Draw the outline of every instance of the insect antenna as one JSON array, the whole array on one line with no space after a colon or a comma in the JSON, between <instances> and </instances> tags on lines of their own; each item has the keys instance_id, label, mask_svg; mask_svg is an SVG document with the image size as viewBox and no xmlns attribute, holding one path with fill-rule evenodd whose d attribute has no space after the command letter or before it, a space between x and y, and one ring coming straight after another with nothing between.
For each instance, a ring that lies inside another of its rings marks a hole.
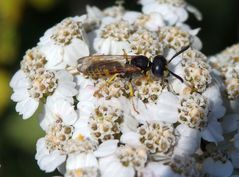
<instances>
[{"instance_id":1,"label":"insect antenna","mask_svg":"<svg viewBox=\"0 0 239 177\"><path fill-rule=\"evenodd\" d=\"M169 70L168 70L170 74L171 74L178 79L183 83L185 81L182 79L183 78L178 75Z\"/></svg>"},{"instance_id":2,"label":"insect antenna","mask_svg":"<svg viewBox=\"0 0 239 177\"><path fill-rule=\"evenodd\" d=\"M178 52L174 55L173 56L168 62L169 63L176 57L188 49L189 49L190 45L189 45L185 47L184 47Z\"/></svg>"}]
</instances>

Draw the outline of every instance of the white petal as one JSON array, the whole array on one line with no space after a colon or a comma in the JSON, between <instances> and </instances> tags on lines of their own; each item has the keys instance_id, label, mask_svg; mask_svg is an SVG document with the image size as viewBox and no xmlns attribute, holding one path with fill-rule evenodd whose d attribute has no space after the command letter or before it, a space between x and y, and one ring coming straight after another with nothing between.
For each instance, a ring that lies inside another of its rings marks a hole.
<instances>
[{"instance_id":1,"label":"white petal","mask_svg":"<svg viewBox=\"0 0 239 177\"><path fill-rule=\"evenodd\" d=\"M232 162L232 163L235 168L239 168L239 151L234 151L230 154L230 158Z\"/></svg>"},{"instance_id":2,"label":"white petal","mask_svg":"<svg viewBox=\"0 0 239 177\"><path fill-rule=\"evenodd\" d=\"M234 145L238 150L239 148L239 133L235 134L233 140L234 138Z\"/></svg>"},{"instance_id":3,"label":"white petal","mask_svg":"<svg viewBox=\"0 0 239 177\"><path fill-rule=\"evenodd\" d=\"M40 168L42 170L46 172L52 172L60 165L65 161L66 157L65 155L61 155L59 151L52 151L50 154L45 145L45 140L46 139L42 138L38 140L37 145L37 153L35 157Z\"/></svg>"},{"instance_id":4,"label":"white petal","mask_svg":"<svg viewBox=\"0 0 239 177\"><path fill-rule=\"evenodd\" d=\"M208 126L201 132L202 136L202 138L210 142L214 142L216 143L224 140L224 139L222 135L222 128L220 123L214 120L213 121L209 121Z\"/></svg>"},{"instance_id":5,"label":"white petal","mask_svg":"<svg viewBox=\"0 0 239 177\"><path fill-rule=\"evenodd\" d=\"M54 110L53 112L60 117L61 117L61 118L65 124L69 125L73 125L77 119L77 115L76 111L75 111L73 106L69 103L65 101L61 100L59 100L55 102L53 110Z\"/></svg>"},{"instance_id":6,"label":"white petal","mask_svg":"<svg viewBox=\"0 0 239 177\"><path fill-rule=\"evenodd\" d=\"M18 70L14 75L11 80L10 82L10 86L14 89L16 89L27 88L28 86L28 81L26 77L26 76L22 70Z\"/></svg>"},{"instance_id":7,"label":"white petal","mask_svg":"<svg viewBox=\"0 0 239 177\"><path fill-rule=\"evenodd\" d=\"M55 67L63 62L63 58L64 50L62 46L55 45L52 40L52 42L47 45L40 45L39 43L39 50L46 56L47 62L45 66L48 69L63 69L64 67L61 68L57 67Z\"/></svg>"},{"instance_id":8,"label":"white petal","mask_svg":"<svg viewBox=\"0 0 239 177\"><path fill-rule=\"evenodd\" d=\"M131 105L131 113L138 121L142 123L159 121L169 123L175 123L177 120L178 113L177 108L178 101L176 96L169 92L163 92L159 97L158 101L155 105L155 103L148 103L146 104L141 101L142 100L136 99L133 100L135 107L135 108L134 110L133 105ZM136 109L139 112L136 112L135 109Z\"/></svg>"},{"instance_id":9,"label":"white petal","mask_svg":"<svg viewBox=\"0 0 239 177\"><path fill-rule=\"evenodd\" d=\"M231 176L231 175L233 171L233 167L230 161L227 161L226 163L219 161L215 161L211 158L206 158L208 159L205 159L203 163L203 167L204 171L213 176L220 177L227 177Z\"/></svg>"},{"instance_id":10,"label":"white petal","mask_svg":"<svg viewBox=\"0 0 239 177\"><path fill-rule=\"evenodd\" d=\"M135 132L128 132L121 135L120 143L121 142L127 144L131 146L137 146L141 145L140 141L139 140L139 135Z\"/></svg>"},{"instance_id":11,"label":"white petal","mask_svg":"<svg viewBox=\"0 0 239 177\"><path fill-rule=\"evenodd\" d=\"M136 131L139 123L138 122L137 120L132 117L130 113L126 112L124 112L124 120L122 124L121 122L120 128L122 133L125 133L131 131ZM121 109L124 110L126 110L126 108ZM127 104L124 105L127 107ZM128 107L129 109L129 106Z\"/></svg>"},{"instance_id":12,"label":"white petal","mask_svg":"<svg viewBox=\"0 0 239 177\"><path fill-rule=\"evenodd\" d=\"M77 39L74 38L71 42L71 44L66 46L64 49L64 61L65 61L67 65L72 66L76 66L77 64L77 60L82 57L90 55L89 54L89 48L87 44L84 41Z\"/></svg>"},{"instance_id":13,"label":"white petal","mask_svg":"<svg viewBox=\"0 0 239 177\"><path fill-rule=\"evenodd\" d=\"M187 20L188 19L188 15L187 11L183 8L179 7L173 7L173 11L174 11L178 18L178 22L183 22Z\"/></svg>"},{"instance_id":14,"label":"white petal","mask_svg":"<svg viewBox=\"0 0 239 177\"><path fill-rule=\"evenodd\" d=\"M187 7L186 7L188 11L192 13L193 15L194 13L194 17L195 16L197 20L201 21L202 19L202 15L200 11L193 6L189 4L187 4Z\"/></svg>"},{"instance_id":15,"label":"white petal","mask_svg":"<svg viewBox=\"0 0 239 177\"><path fill-rule=\"evenodd\" d=\"M17 103L16 107L16 111L20 113L19 114L23 116L23 119L27 119L31 117L35 112L37 109L39 105L39 102L38 102L32 98L28 98L24 100Z\"/></svg>"},{"instance_id":16,"label":"white petal","mask_svg":"<svg viewBox=\"0 0 239 177\"><path fill-rule=\"evenodd\" d=\"M112 154L116 151L117 147L119 141L117 140L110 140L106 141L101 144L100 145L96 151L94 152L95 156L100 157L104 157Z\"/></svg>"},{"instance_id":17,"label":"white petal","mask_svg":"<svg viewBox=\"0 0 239 177\"><path fill-rule=\"evenodd\" d=\"M94 167L98 167L98 162L95 156L91 153L80 153L76 154L73 154L69 155L68 160L67 158L66 169L68 170L72 170L81 168Z\"/></svg>"},{"instance_id":18,"label":"white petal","mask_svg":"<svg viewBox=\"0 0 239 177\"><path fill-rule=\"evenodd\" d=\"M132 167L128 167L128 168L121 165L121 164L118 160L114 160L114 158L104 158L100 160L100 166L102 177L130 177L134 177L135 173L134 169ZM104 166L107 168L102 168L102 164L105 163L102 161L107 161L108 166L103 165Z\"/></svg>"},{"instance_id":19,"label":"white petal","mask_svg":"<svg viewBox=\"0 0 239 177\"><path fill-rule=\"evenodd\" d=\"M201 140L200 132L197 130L189 128L185 125L179 125L177 128L180 134L180 137L177 145L175 149L174 150L174 154L183 155L181 154L191 155L197 151L200 145L200 138Z\"/></svg>"},{"instance_id":20,"label":"white petal","mask_svg":"<svg viewBox=\"0 0 239 177\"><path fill-rule=\"evenodd\" d=\"M15 102L19 102L24 100L28 98L29 96L29 94L26 88L18 88L20 89L15 89L13 94L11 95L11 99Z\"/></svg>"},{"instance_id":21,"label":"white petal","mask_svg":"<svg viewBox=\"0 0 239 177\"><path fill-rule=\"evenodd\" d=\"M71 87L68 85L63 84L65 85L62 84L62 85L59 84L56 89L55 92L59 92L59 95L62 95L64 98L64 96L67 97L71 97L76 95L77 94L77 90L73 87Z\"/></svg>"},{"instance_id":22,"label":"white petal","mask_svg":"<svg viewBox=\"0 0 239 177\"><path fill-rule=\"evenodd\" d=\"M139 0L139 3L144 6L145 5L149 4L154 2L156 0Z\"/></svg>"},{"instance_id":23,"label":"white petal","mask_svg":"<svg viewBox=\"0 0 239 177\"><path fill-rule=\"evenodd\" d=\"M80 118L81 119L78 119L74 125L75 129L74 128L73 138L75 138L79 137L79 135L83 136L87 138L90 138L91 136L91 131L90 131L88 119L84 119Z\"/></svg>"},{"instance_id":24,"label":"white petal","mask_svg":"<svg viewBox=\"0 0 239 177\"><path fill-rule=\"evenodd\" d=\"M140 12L132 11L127 11L122 18L123 18L123 20L128 22L129 24L133 24L137 19L139 17L142 15Z\"/></svg>"},{"instance_id":25,"label":"white petal","mask_svg":"<svg viewBox=\"0 0 239 177\"><path fill-rule=\"evenodd\" d=\"M158 31L160 27L165 26L164 20L163 19L161 15L157 13L151 13L150 15L150 19L146 22L145 27L147 29L151 31Z\"/></svg>"},{"instance_id":26,"label":"white petal","mask_svg":"<svg viewBox=\"0 0 239 177\"><path fill-rule=\"evenodd\" d=\"M49 127L49 125L53 124L55 121L56 120L51 117L53 117L52 113L46 105L44 105L43 108L42 112L39 117L39 120L41 128L45 131L47 131Z\"/></svg>"},{"instance_id":27,"label":"white petal","mask_svg":"<svg viewBox=\"0 0 239 177\"><path fill-rule=\"evenodd\" d=\"M238 110L239 104L239 99L235 99L237 100L230 100L230 107L231 111L230 109L231 112L239 114L239 108Z\"/></svg>"},{"instance_id":28,"label":"white petal","mask_svg":"<svg viewBox=\"0 0 239 177\"><path fill-rule=\"evenodd\" d=\"M152 3L148 4L144 6L143 7L142 11L144 12L142 13L149 14L153 12L156 12L160 14L168 24L168 25L172 25L176 24L179 19L180 18L176 15L181 15L180 17L183 18L183 15L178 12L178 14L176 14L175 8L171 6L165 4Z\"/></svg>"},{"instance_id":29,"label":"white petal","mask_svg":"<svg viewBox=\"0 0 239 177\"><path fill-rule=\"evenodd\" d=\"M224 116L222 120L222 124L221 122L223 129L223 130L225 133L229 133L233 131L237 130L239 124L238 120L239 122L239 114L230 114L225 116Z\"/></svg>"},{"instance_id":30,"label":"white petal","mask_svg":"<svg viewBox=\"0 0 239 177\"><path fill-rule=\"evenodd\" d=\"M223 104L219 88L215 85L215 84L207 88L205 92L204 91L203 96L207 97L209 100L210 111L211 111L209 115L211 117L209 118L217 119L221 118L225 113L225 111L226 111L224 106L223 105Z\"/></svg>"},{"instance_id":31,"label":"white petal","mask_svg":"<svg viewBox=\"0 0 239 177\"><path fill-rule=\"evenodd\" d=\"M178 175L175 173L173 171L170 167L170 166L165 165L158 163L154 162L150 162L144 170L143 173L143 177L180 177L180 175Z\"/></svg>"},{"instance_id":32,"label":"white petal","mask_svg":"<svg viewBox=\"0 0 239 177\"><path fill-rule=\"evenodd\" d=\"M192 38L191 44L192 42L191 47L194 49L201 50L203 46L203 45L199 37L195 36Z\"/></svg>"},{"instance_id":33,"label":"white petal","mask_svg":"<svg viewBox=\"0 0 239 177\"><path fill-rule=\"evenodd\" d=\"M76 111L74 110L74 106L72 105L68 102L64 100L60 99L51 99L51 97L48 97L46 104L47 107L46 112L49 112L49 114L44 114L47 116L43 118L43 122L44 121L50 122L55 121L59 117L61 118L64 124L69 125L73 125L76 121L78 118ZM42 122L41 124L47 124ZM50 119L48 120L44 120L45 119Z\"/></svg>"}]
</instances>

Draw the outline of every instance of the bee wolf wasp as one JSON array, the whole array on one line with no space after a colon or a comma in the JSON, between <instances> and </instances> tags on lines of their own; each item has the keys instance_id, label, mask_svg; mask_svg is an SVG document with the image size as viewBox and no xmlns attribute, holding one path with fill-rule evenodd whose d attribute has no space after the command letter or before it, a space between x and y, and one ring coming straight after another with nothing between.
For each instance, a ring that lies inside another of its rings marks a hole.
<instances>
[{"instance_id":1,"label":"bee wolf wasp","mask_svg":"<svg viewBox=\"0 0 239 177\"><path fill-rule=\"evenodd\" d=\"M82 73L85 75L94 77L98 77L114 75L130 75L138 73L144 73L146 74L149 70L155 78L163 78L168 75L169 72L171 74L182 82L183 82L183 79L179 76L168 69L168 64L176 57L188 49L191 46L188 46L183 48L178 52L168 61L167 60L163 55L158 55L153 58L152 63L148 57L141 55L96 55L88 56L78 59L78 64L77 68L78 72Z\"/></svg>"}]
</instances>

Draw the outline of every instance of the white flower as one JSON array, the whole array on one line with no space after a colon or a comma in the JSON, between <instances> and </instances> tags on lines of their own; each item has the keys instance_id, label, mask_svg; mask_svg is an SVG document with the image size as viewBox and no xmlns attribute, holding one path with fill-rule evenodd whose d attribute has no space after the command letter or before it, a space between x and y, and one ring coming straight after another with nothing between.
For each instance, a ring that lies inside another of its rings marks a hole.
<instances>
[{"instance_id":1,"label":"white flower","mask_svg":"<svg viewBox=\"0 0 239 177\"><path fill-rule=\"evenodd\" d=\"M98 175L98 170L99 166L98 162L97 157L108 156L114 153L115 149L116 151L118 141L114 140L108 140L110 141L106 141L103 143L96 149L96 147L93 149L85 149L85 151L79 151L75 153L69 155L69 156L66 163L66 176L67 176L74 173L79 175L79 177L82 175L82 177L84 177L84 175L82 174L87 173L85 174L86 176L89 172L92 176L89 175L89 177L97 177ZM82 140L83 142L88 140Z\"/></svg>"},{"instance_id":2,"label":"white flower","mask_svg":"<svg viewBox=\"0 0 239 177\"><path fill-rule=\"evenodd\" d=\"M10 85L13 89L14 92L11 98L13 101L17 102L16 111L21 115L23 115L23 119L29 118L34 114L38 107L39 103L45 99L45 98L50 99L60 99L65 100L69 102L73 102L73 97L77 92L75 89L75 83L73 82L73 78L70 74L65 71L61 71L53 72L44 70L32 79L27 78L27 74L26 74L20 69L13 77L10 83Z\"/></svg>"},{"instance_id":3,"label":"white flower","mask_svg":"<svg viewBox=\"0 0 239 177\"><path fill-rule=\"evenodd\" d=\"M41 117L40 125L46 132L46 136L38 140L37 147L37 152L35 157L38 162L39 167L43 170L47 172L53 171L63 163L66 159L68 153L71 153L69 146L69 142L73 136L74 130L74 124L78 118L73 106L69 103L63 100L48 100L44 108L44 112Z\"/></svg>"},{"instance_id":4,"label":"white flower","mask_svg":"<svg viewBox=\"0 0 239 177\"><path fill-rule=\"evenodd\" d=\"M40 168L40 169L45 171L46 172L51 172L53 171L63 163L66 159L66 155L62 155L59 151L55 150L51 152L47 149L46 142L45 138L40 138L37 142L36 146L37 148L37 152L35 157L37 161L38 165Z\"/></svg>"},{"instance_id":5,"label":"white flower","mask_svg":"<svg viewBox=\"0 0 239 177\"><path fill-rule=\"evenodd\" d=\"M231 162L235 169L236 167L238 170L239 166L239 151L237 150L232 151L229 155L229 156L231 160Z\"/></svg>"},{"instance_id":6,"label":"white flower","mask_svg":"<svg viewBox=\"0 0 239 177\"><path fill-rule=\"evenodd\" d=\"M218 177L228 177L232 175L233 169L232 163L228 160L224 161L218 160L214 160L213 158L209 157L210 158L206 158L203 163L203 168L204 172L208 173L209 175L215 177L213 176Z\"/></svg>"},{"instance_id":7,"label":"white flower","mask_svg":"<svg viewBox=\"0 0 239 177\"><path fill-rule=\"evenodd\" d=\"M86 7L86 11L87 11L86 17L83 21L84 28L86 31L87 32L91 31L95 28L99 26L103 17L103 13L99 8L95 6L91 6L87 5Z\"/></svg>"},{"instance_id":8,"label":"white flower","mask_svg":"<svg viewBox=\"0 0 239 177\"><path fill-rule=\"evenodd\" d=\"M225 115L222 119L222 124L221 122L223 129L224 133L228 133L232 132L236 130L238 130L239 124L239 115L237 114L229 114Z\"/></svg>"},{"instance_id":9,"label":"white flower","mask_svg":"<svg viewBox=\"0 0 239 177\"><path fill-rule=\"evenodd\" d=\"M204 93L203 95L197 94L199 93L194 93L187 96L187 95L182 97L180 102L179 111L179 122L188 126L181 127L186 130L188 128L192 128L200 132L202 138L210 142L214 142L216 143L221 141L224 139L222 135L223 131L221 125L217 120L223 116L225 112L225 108L224 108L220 99L220 93L217 89L216 87L215 89L211 88L213 89L208 89L209 91ZM219 95L216 98L215 95Z\"/></svg>"},{"instance_id":10,"label":"white flower","mask_svg":"<svg viewBox=\"0 0 239 177\"><path fill-rule=\"evenodd\" d=\"M161 43L159 38L156 32L150 31L141 27L142 28L139 28L130 36L128 40L130 44L130 50L128 54L133 55L142 55L146 56L151 59L151 58L156 56L157 55L162 55L164 51L164 45Z\"/></svg>"},{"instance_id":11,"label":"white flower","mask_svg":"<svg viewBox=\"0 0 239 177\"><path fill-rule=\"evenodd\" d=\"M78 117L73 105L72 105L68 102L64 100L58 99L48 99L46 103L46 105L44 105L44 109L43 112L40 117L40 125L43 130L48 131L49 127L50 126L57 121L63 121L64 125L72 125L76 122L77 118Z\"/></svg>"},{"instance_id":12,"label":"white flower","mask_svg":"<svg viewBox=\"0 0 239 177\"><path fill-rule=\"evenodd\" d=\"M175 130L172 125L168 124L160 123L151 123L142 125L135 131L128 132L124 133L121 137L121 142L129 145L134 147L137 146L144 146L147 150L151 158L158 160L163 160L175 154L182 155L182 154L189 155L194 154L199 147L200 141L200 134L197 130L184 128L184 125L179 125Z\"/></svg>"},{"instance_id":13,"label":"white flower","mask_svg":"<svg viewBox=\"0 0 239 177\"><path fill-rule=\"evenodd\" d=\"M198 17L199 20L201 20L201 15L199 11L197 9L192 6L188 6L185 1L181 0L176 1L174 0L141 0L140 2L143 6L143 10L142 8L143 13L148 14L154 12L156 12L160 14L164 19L164 20L167 24L168 25L175 25L176 23L180 23L186 21L188 18L188 14L187 10L190 12L194 13L196 17Z\"/></svg>"},{"instance_id":14,"label":"white flower","mask_svg":"<svg viewBox=\"0 0 239 177\"><path fill-rule=\"evenodd\" d=\"M183 48L190 45L191 48L196 50L190 50L185 51L184 53L191 51L192 52L196 52L202 48L202 45L200 39L196 36L198 33L200 29L199 28L195 29L192 30L191 28L185 25L177 25L177 26L170 27L172 26L166 26L159 29L158 33L160 41L160 42L164 43L164 44L169 50L168 58L171 58L175 53L179 51Z\"/></svg>"},{"instance_id":15,"label":"white flower","mask_svg":"<svg viewBox=\"0 0 239 177\"><path fill-rule=\"evenodd\" d=\"M197 169L195 159L185 156L175 156L166 160L169 160L166 162L152 162L148 163L146 167L143 172L143 177L188 177L193 177L191 176L199 177L200 175L199 169Z\"/></svg>"},{"instance_id":16,"label":"white flower","mask_svg":"<svg viewBox=\"0 0 239 177\"><path fill-rule=\"evenodd\" d=\"M94 94L101 89L99 88L107 82L103 79L94 84L92 80L87 79L83 76L77 76L77 80L79 88L79 93L77 97L79 102L77 106L80 118L79 122L76 126L80 126L79 130L84 130L80 132L89 138L102 142L109 139L113 139L119 136L121 132L129 131L136 128L139 123L135 120L134 120L130 113L130 107L131 103L128 99L124 97L125 92L121 92L117 89L121 88L117 85L123 80L119 78L119 82L115 81L109 86L105 86L105 88L102 88L98 94L98 95Z\"/></svg>"},{"instance_id":17,"label":"white flower","mask_svg":"<svg viewBox=\"0 0 239 177\"><path fill-rule=\"evenodd\" d=\"M141 172L144 167L147 160L147 154L144 148L140 147L132 147L125 145L126 146L121 146L117 149L115 151L112 155L105 157L99 159L99 167L101 171L101 176L104 177L112 177L110 176L119 177L133 177L137 174L141 174L138 172Z\"/></svg>"},{"instance_id":18,"label":"white flower","mask_svg":"<svg viewBox=\"0 0 239 177\"><path fill-rule=\"evenodd\" d=\"M94 48L96 51L98 53L106 55L112 54L113 55L120 55L124 54L124 49L126 52L130 50L130 46L128 40L130 36L134 31L134 30L133 26L124 21L117 21L109 24L103 25L102 25L100 29L97 30L97 36L94 41Z\"/></svg>"},{"instance_id":19,"label":"white flower","mask_svg":"<svg viewBox=\"0 0 239 177\"><path fill-rule=\"evenodd\" d=\"M28 89L30 85L29 80L28 80L23 72L23 71L20 70L16 72L12 79L10 83L10 85L13 89L14 93L12 94L11 99L16 102L17 102L16 109L17 112L19 112L19 114L23 116L23 119L26 119L30 117L34 114L37 109L39 105L39 101L30 96L30 94L28 91Z\"/></svg>"},{"instance_id":20,"label":"white flower","mask_svg":"<svg viewBox=\"0 0 239 177\"><path fill-rule=\"evenodd\" d=\"M77 62L79 58L89 55L89 48L87 44L86 33L85 35L84 29L82 23L83 19L80 17L75 17L73 18L67 18L55 26L54 26L46 31L43 37L41 37L38 46L40 50L46 57L47 62L46 67L48 69L64 69L68 66L76 66Z\"/></svg>"},{"instance_id":21,"label":"white flower","mask_svg":"<svg viewBox=\"0 0 239 177\"><path fill-rule=\"evenodd\" d=\"M142 100L138 98L133 98L133 103L135 104L131 106L131 112L134 117L141 123L152 122L158 122L158 121L170 123L176 123L178 114L177 110L178 102L177 96L176 96L169 92L163 92L162 94L160 89L158 93L157 90L155 93L149 90L150 91L139 95L142 97L144 95L149 97L147 103L146 101L145 103L146 97ZM149 99L150 97L149 93L153 94L152 95L151 98L153 98L152 102ZM151 85L147 85L144 87L149 87L153 88L155 86ZM143 85L142 84L142 89L144 89ZM158 84L156 83L158 82L154 83L152 84Z\"/></svg>"},{"instance_id":22,"label":"white flower","mask_svg":"<svg viewBox=\"0 0 239 177\"><path fill-rule=\"evenodd\" d=\"M129 11L124 14L123 19L131 24L133 24L142 28L143 27L151 31L158 31L160 27L165 26L165 24L161 15L157 13L151 12L153 13L147 14L142 14L138 12L133 11Z\"/></svg>"},{"instance_id":23,"label":"white flower","mask_svg":"<svg viewBox=\"0 0 239 177\"><path fill-rule=\"evenodd\" d=\"M176 57L172 62L173 66L177 65L176 67L172 69L175 73L183 78L184 82L185 83L181 83L178 79L172 78L172 87L175 92L180 94L184 94L188 92L196 91L201 93L203 92L211 85L212 81L212 77L210 73L210 68L208 64L206 62L206 56L200 52L196 50L188 50L183 53L182 57Z\"/></svg>"}]
</instances>

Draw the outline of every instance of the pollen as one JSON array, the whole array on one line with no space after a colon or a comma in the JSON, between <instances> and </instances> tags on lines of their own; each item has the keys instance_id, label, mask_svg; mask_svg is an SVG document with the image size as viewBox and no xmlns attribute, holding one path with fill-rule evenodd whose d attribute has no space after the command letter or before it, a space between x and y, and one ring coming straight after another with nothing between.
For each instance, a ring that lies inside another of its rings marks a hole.
<instances>
[{"instance_id":1,"label":"pollen","mask_svg":"<svg viewBox=\"0 0 239 177\"><path fill-rule=\"evenodd\" d=\"M186 50L186 51L182 53L183 57L183 59L189 60L193 59L197 60L201 60L205 62L207 62L207 57L201 52L197 50L193 49L190 49Z\"/></svg>"},{"instance_id":2,"label":"pollen","mask_svg":"<svg viewBox=\"0 0 239 177\"><path fill-rule=\"evenodd\" d=\"M29 79L34 79L36 75L42 74L43 71L46 63L47 61L45 57L36 47L31 49L30 49L26 51L26 53L21 62L21 69L26 75Z\"/></svg>"},{"instance_id":3,"label":"pollen","mask_svg":"<svg viewBox=\"0 0 239 177\"><path fill-rule=\"evenodd\" d=\"M72 126L64 125L60 118L56 122L50 126L45 137L46 138L46 142L47 148L48 148L50 152L55 150L59 150L62 154L66 154L64 147L68 140L71 139L73 132L74 128Z\"/></svg>"},{"instance_id":4,"label":"pollen","mask_svg":"<svg viewBox=\"0 0 239 177\"><path fill-rule=\"evenodd\" d=\"M176 49L174 50L179 50L186 46L190 45L190 34L187 32L186 32L178 27L162 27L158 33L161 42L162 42L169 48Z\"/></svg>"},{"instance_id":5,"label":"pollen","mask_svg":"<svg viewBox=\"0 0 239 177\"><path fill-rule=\"evenodd\" d=\"M126 22L122 21L117 22L113 23L104 26L101 31L100 36L105 39L109 38L117 41L127 41L132 33L134 32L134 27Z\"/></svg>"},{"instance_id":6,"label":"pollen","mask_svg":"<svg viewBox=\"0 0 239 177\"><path fill-rule=\"evenodd\" d=\"M90 118L89 125L91 132L92 137L99 142L103 142L107 140L115 139L119 138L120 134L120 125L123 121L123 111L119 109L115 108L111 106L106 106L102 105L97 108L96 108L94 112L91 116Z\"/></svg>"},{"instance_id":7,"label":"pollen","mask_svg":"<svg viewBox=\"0 0 239 177\"><path fill-rule=\"evenodd\" d=\"M185 96L182 96L180 99L180 105L178 109L179 115L179 119L177 120L181 123L185 124L191 128L199 129L200 130L204 128L207 124L208 120L207 121L208 111L208 100L203 96L197 93L193 93Z\"/></svg>"},{"instance_id":8,"label":"pollen","mask_svg":"<svg viewBox=\"0 0 239 177\"><path fill-rule=\"evenodd\" d=\"M177 131L171 125L162 123L148 123L150 124L143 125L138 128L138 130L137 130L140 136L140 141L147 149L151 154L158 155L169 155L173 153L174 148L176 145L178 141L179 136Z\"/></svg>"},{"instance_id":9,"label":"pollen","mask_svg":"<svg viewBox=\"0 0 239 177\"><path fill-rule=\"evenodd\" d=\"M118 158L122 164L123 166L128 167L132 167L138 172L144 168L147 160L147 152L145 148L141 147L132 147L125 145L126 146L121 146L116 153Z\"/></svg>"},{"instance_id":10,"label":"pollen","mask_svg":"<svg viewBox=\"0 0 239 177\"><path fill-rule=\"evenodd\" d=\"M55 42L57 45L61 45L65 46L70 44L74 38L83 39L83 26L81 22L80 21L76 21L71 18L66 18L60 23L55 26L54 31L51 37Z\"/></svg>"},{"instance_id":11,"label":"pollen","mask_svg":"<svg viewBox=\"0 0 239 177\"><path fill-rule=\"evenodd\" d=\"M202 92L206 90L206 89L212 81L212 76L211 78L209 67L207 63L202 60L200 60L193 58L195 59L188 60L190 59L183 59L181 63L181 64L183 67L184 75L184 79L193 89L194 90L201 93Z\"/></svg>"},{"instance_id":12,"label":"pollen","mask_svg":"<svg viewBox=\"0 0 239 177\"><path fill-rule=\"evenodd\" d=\"M55 77L55 73L50 71L44 70L42 74L37 74L33 80L31 80L29 89L28 90L31 97L37 100L40 100L52 94L56 88L57 86L57 78Z\"/></svg>"},{"instance_id":13,"label":"pollen","mask_svg":"<svg viewBox=\"0 0 239 177\"><path fill-rule=\"evenodd\" d=\"M235 71L237 70L233 68L234 69L229 69L225 75L225 81L226 91L229 99L235 99L239 98L239 72Z\"/></svg>"},{"instance_id":14,"label":"pollen","mask_svg":"<svg viewBox=\"0 0 239 177\"><path fill-rule=\"evenodd\" d=\"M163 54L163 50L164 46L159 42L159 39L157 33L141 28L139 28L134 34L130 36L129 41L131 47L132 53L136 54L137 55L143 55L149 57L147 58L151 58L157 55Z\"/></svg>"},{"instance_id":15,"label":"pollen","mask_svg":"<svg viewBox=\"0 0 239 177\"><path fill-rule=\"evenodd\" d=\"M198 177L202 176L200 172L200 170L198 166L197 165L196 161L193 157L185 156L179 156L177 155L172 158L168 165L170 166L173 171L181 176L188 177Z\"/></svg>"},{"instance_id":16,"label":"pollen","mask_svg":"<svg viewBox=\"0 0 239 177\"><path fill-rule=\"evenodd\" d=\"M162 92L164 87L162 81L153 80L145 78L140 77L133 80L133 81L135 88L134 95L139 98L139 99L145 103L154 103L156 104L158 100L159 96Z\"/></svg>"},{"instance_id":17,"label":"pollen","mask_svg":"<svg viewBox=\"0 0 239 177\"><path fill-rule=\"evenodd\" d=\"M131 92L130 87L130 83L124 78L116 77L110 82L109 82L104 79L100 78L95 82L95 86L98 88L101 88L96 96L100 97L104 97L106 100L110 100L111 98L115 98L124 97L129 98L131 93L129 92Z\"/></svg>"}]
</instances>

